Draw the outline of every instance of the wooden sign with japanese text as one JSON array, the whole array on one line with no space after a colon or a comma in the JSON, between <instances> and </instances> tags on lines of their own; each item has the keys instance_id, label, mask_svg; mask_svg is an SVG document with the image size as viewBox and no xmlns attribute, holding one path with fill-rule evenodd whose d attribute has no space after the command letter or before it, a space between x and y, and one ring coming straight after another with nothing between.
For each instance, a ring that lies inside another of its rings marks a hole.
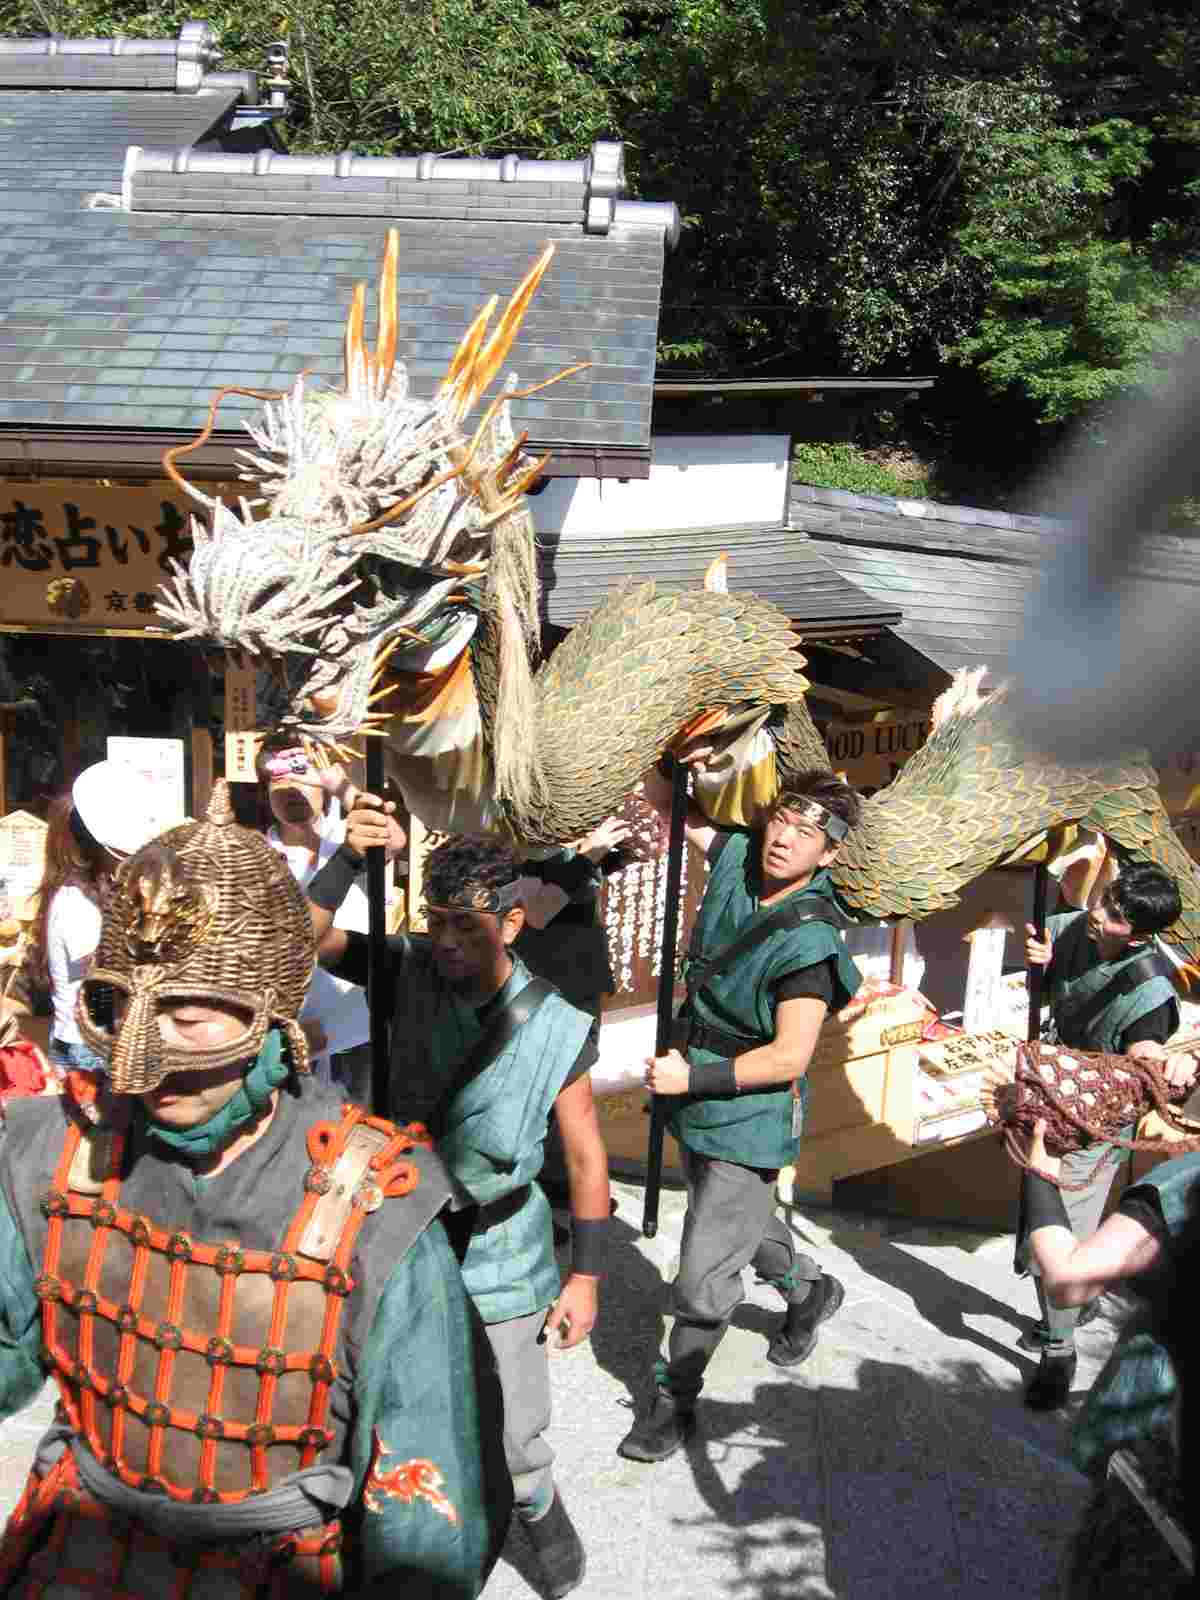
<instances>
[{"instance_id":1,"label":"wooden sign with japanese text","mask_svg":"<svg viewBox=\"0 0 1200 1600\"><path fill-rule=\"evenodd\" d=\"M44 874L46 839L48 830L45 822L25 811L15 811L0 819L0 920L27 918L32 909L30 902L37 893Z\"/></svg>"},{"instance_id":2,"label":"wooden sign with japanese text","mask_svg":"<svg viewBox=\"0 0 1200 1600\"><path fill-rule=\"evenodd\" d=\"M225 775L228 782L257 782L255 763L264 735L256 731L257 691L257 669L252 665L242 665L228 659L225 664L224 687L225 756Z\"/></svg>"},{"instance_id":3,"label":"wooden sign with japanese text","mask_svg":"<svg viewBox=\"0 0 1200 1600\"><path fill-rule=\"evenodd\" d=\"M931 727L929 716L911 713L882 721L828 724L822 733L831 765L836 772L843 773L847 782L860 792L871 793L889 783L910 756L924 744Z\"/></svg>"},{"instance_id":4,"label":"wooden sign with japanese text","mask_svg":"<svg viewBox=\"0 0 1200 1600\"><path fill-rule=\"evenodd\" d=\"M169 483L127 487L100 487L92 480L61 480L0 485L0 627L50 633L92 634L118 631L135 634L162 624L154 609L157 586L171 575L172 559L186 564L191 553L190 512Z\"/></svg>"}]
</instances>

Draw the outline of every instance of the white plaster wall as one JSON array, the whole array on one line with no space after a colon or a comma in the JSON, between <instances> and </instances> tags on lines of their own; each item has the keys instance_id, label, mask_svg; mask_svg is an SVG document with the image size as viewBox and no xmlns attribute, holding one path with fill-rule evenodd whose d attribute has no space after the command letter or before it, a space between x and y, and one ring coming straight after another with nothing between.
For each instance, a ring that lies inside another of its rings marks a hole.
<instances>
[{"instance_id":1,"label":"white plaster wall","mask_svg":"<svg viewBox=\"0 0 1200 1600\"><path fill-rule=\"evenodd\" d=\"M649 479L635 480L550 478L544 490L530 499L535 529L540 533L625 535L656 530L717 527L760 523L781 525L785 520L790 442L787 435L654 436Z\"/></svg>"}]
</instances>

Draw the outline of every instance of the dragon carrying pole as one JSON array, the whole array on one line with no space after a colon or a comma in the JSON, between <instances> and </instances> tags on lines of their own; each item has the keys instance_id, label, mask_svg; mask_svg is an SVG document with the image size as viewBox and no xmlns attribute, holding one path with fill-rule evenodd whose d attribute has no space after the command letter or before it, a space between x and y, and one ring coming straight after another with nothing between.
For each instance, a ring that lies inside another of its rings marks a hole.
<instances>
[{"instance_id":1,"label":"dragon carrying pole","mask_svg":"<svg viewBox=\"0 0 1200 1600\"><path fill-rule=\"evenodd\" d=\"M1029 1007L1027 1039L1030 1043L1037 1042L1040 1036L1046 967L1032 964L1027 967L1027 981L1029 997ZM1045 940L1049 877L1047 862L1038 862L1035 868L1034 897L1032 921L1039 941Z\"/></svg>"},{"instance_id":2,"label":"dragon carrying pole","mask_svg":"<svg viewBox=\"0 0 1200 1600\"><path fill-rule=\"evenodd\" d=\"M672 795L660 971L657 1004L655 1056L663 1055L670 1049L674 1009L675 970L685 832L688 801L688 768L676 758L672 766ZM653 1238L657 1234L667 1109L663 1096L653 1095L651 1100L646 1182L642 1231L645 1238Z\"/></svg>"},{"instance_id":3,"label":"dragon carrying pole","mask_svg":"<svg viewBox=\"0 0 1200 1600\"><path fill-rule=\"evenodd\" d=\"M369 914L368 937L368 997L371 1049L371 1107L374 1115L386 1118L389 1114L389 1043L391 1012L391 996L388 991L388 964L386 940L386 851L380 846L367 850L367 890ZM373 738L365 741L366 784L369 792L383 797L385 784L382 741Z\"/></svg>"}]
</instances>

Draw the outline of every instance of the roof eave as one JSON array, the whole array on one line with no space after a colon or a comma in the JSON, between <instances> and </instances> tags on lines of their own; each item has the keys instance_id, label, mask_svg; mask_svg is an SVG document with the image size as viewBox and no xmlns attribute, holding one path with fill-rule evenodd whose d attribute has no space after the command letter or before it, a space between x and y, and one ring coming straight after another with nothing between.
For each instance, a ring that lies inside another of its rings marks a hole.
<instances>
[{"instance_id":1,"label":"roof eave","mask_svg":"<svg viewBox=\"0 0 1200 1600\"><path fill-rule=\"evenodd\" d=\"M0 473L23 478L161 477L163 452L194 441L194 430L112 428L99 425L77 427L0 424ZM530 440L527 446L529 455L550 454L544 476L643 479L650 475L650 449L646 448ZM186 457L186 476L202 479L227 480L241 469L237 452L251 447L249 436L240 430L214 431L209 440Z\"/></svg>"}]
</instances>

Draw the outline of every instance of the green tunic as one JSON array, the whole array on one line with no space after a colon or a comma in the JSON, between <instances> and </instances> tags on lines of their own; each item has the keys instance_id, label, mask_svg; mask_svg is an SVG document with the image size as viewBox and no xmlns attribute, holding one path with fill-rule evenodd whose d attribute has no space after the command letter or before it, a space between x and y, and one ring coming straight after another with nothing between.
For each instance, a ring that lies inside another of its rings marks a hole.
<instances>
[{"instance_id":1,"label":"green tunic","mask_svg":"<svg viewBox=\"0 0 1200 1600\"><path fill-rule=\"evenodd\" d=\"M474 1004L461 998L437 972L426 938L398 938L389 941L396 987L391 1050L391 1114L396 1121L423 1121L436 1136L438 1151L456 1179L480 1206L489 1206L526 1187L529 1193L520 1209L472 1235L463 1265L463 1280L485 1324L529 1315L550 1305L560 1292L549 1205L535 1179L542 1166L548 1122L556 1099L592 1028L593 1020L553 991L482 1072L460 1086L464 1061L486 1031ZM493 1003L499 1006L525 989L532 975L517 957L510 976Z\"/></svg>"},{"instance_id":2,"label":"green tunic","mask_svg":"<svg viewBox=\"0 0 1200 1600\"><path fill-rule=\"evenodd\" d=\"M797 927L775 929L752 950L690 995L681 1017L745 1039L744 1051L773 1040L775 1032L775 986L786 976L832 957L835 972L833 1010L842 1008L858 989L862 978L834 928L816 921ZM678 1142L699 1154L754 1167L776 1168L795 1161L807 1091L807 1078L800 1079L798 1096L789 1084L718 1098L681 1097L668 1124ZM715 862L694 928L685 971L695 971L744 933L756 919L769 917L776 907L761 908L761 833L733 832ZM828 871L820 870L795 896L813 910L840 911ZM713 1061L727 1053L687 1045L688 1060L699 1065Z\"/></svg>"},{"instance_id":3,"label":"green tunic","mask_svg":"<svg viewBox=\"0 0 1200 1600\"><path fill-rule=\"evenodd\" d=\"M1123 1054L1124 1033L1140 1018L1168 1003L1175 1009L1171 1032L1178 1026L1179 1017L1175 989L1166 974L1154 974L1130 990L1115 995L1082 1030L1072 1027L1072 1015L1105 989L1121 973L1146 956L1148 947L1142 943L1110 961L1103 961L1087 937L1087 912L1057 914L1047 919L1047 933L1055 945L1047 972L1049 1010L1063 1043L1071 1047L1107 1053Z\"/></svg>"}]
</instances>

